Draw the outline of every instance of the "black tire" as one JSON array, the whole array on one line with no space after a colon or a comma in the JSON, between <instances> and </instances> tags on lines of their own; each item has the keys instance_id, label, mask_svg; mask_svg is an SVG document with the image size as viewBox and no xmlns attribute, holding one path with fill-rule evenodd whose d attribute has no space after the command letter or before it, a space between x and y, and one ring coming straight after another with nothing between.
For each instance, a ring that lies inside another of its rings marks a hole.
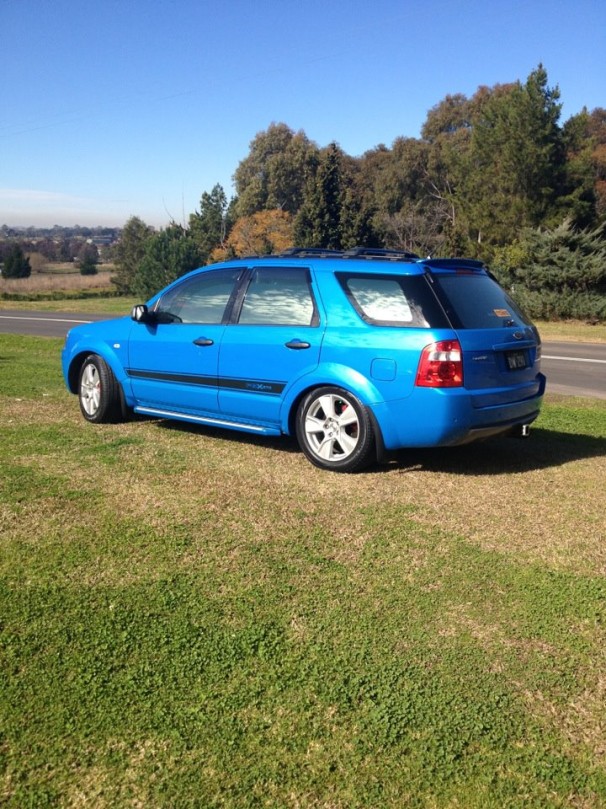
<instances>
[{"instance_id":1,"label":"black tire","mask_svg":"<svg viewBox=\"0 0 606 809\"><path fill-rule=\"evenodd\" d=\"M87 356L80 370L78 385L78 397L82 414L87 421L94 423L106 423L120 421L123 415L121 389L111 369L101 356L94 354Z\"/></svg>"},{"instance_id":2,"label":"black tire","mask_svg":"<svg viewBox=\"0 0 606 809\"><path fill-rule=\"evenodd\" d=\"M343 389L336 387L327 386L313 390L305 396L298 409L296 419L296 432L299 446L310 462L322 469L341 472L350 472L359 471L367 466L375 459L375 436L371 419L365 407L354 395Z\"/></svg>"}]
</instances>

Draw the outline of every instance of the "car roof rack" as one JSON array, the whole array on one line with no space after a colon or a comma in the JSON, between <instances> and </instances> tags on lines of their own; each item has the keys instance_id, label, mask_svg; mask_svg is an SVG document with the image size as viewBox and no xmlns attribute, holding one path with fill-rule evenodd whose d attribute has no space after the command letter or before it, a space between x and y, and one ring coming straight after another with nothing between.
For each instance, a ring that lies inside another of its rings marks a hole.
<instances>
[{"instance_id":1,"label":"car roof rack","mask_svg":"<svg viewBox=\"0 0 606 809\"><path fill-rule=\"evenodd\" d=\"M411 262L423 261L418 254L403 250L366 247L356 247L345 250L339 250L326 248L306 247L290 247L277 254L258 256L249 256L245 258L277 259L282 258L351 259L357 259Z\"/></svg>"},{"instance_id":2,"label":"car roof rack","mask_svg":"<svg viewBox=\"0 0 606 809\"><path fill-rule=\"evenodd\" d=\"M360 247L354 247L343 252L343 258L362 258L370 260L375 259L382 259L394 261L403 261L418 260L420 257L416 254L408 251L400 250L376 248Z\"/></svg>"},{"instance_id":3,"label":"car roof rack","mask_svg":"<svg viewBox=\"0 0 606 809\"><path fill-rule=\"evenodd\" d=\"M281 252L277 257L305 257L328 258L335 258L342 257L344 254L342 250L319 248L291 247Z\"/></svg>"}]
</instances>

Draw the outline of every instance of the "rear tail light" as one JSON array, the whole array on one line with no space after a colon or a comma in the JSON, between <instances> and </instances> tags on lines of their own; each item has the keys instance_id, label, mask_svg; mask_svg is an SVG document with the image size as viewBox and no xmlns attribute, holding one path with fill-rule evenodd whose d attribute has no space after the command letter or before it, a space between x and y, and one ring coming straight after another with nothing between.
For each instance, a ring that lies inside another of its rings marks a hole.
<instances>
[{"instance_id":1,"label":"rear tail light","mask_svg":"<svg viewBox=\"0 0 606 809\"><path fill-rule=\"evenodd\" d=\"M456 339L455 340L441 341L426 346L423 350L419 364L416 381L416 385L422 387L442 388L449 387L459 387L463 385L463 372L462 353L460 344Z\"/></svg>"}]
</instances>

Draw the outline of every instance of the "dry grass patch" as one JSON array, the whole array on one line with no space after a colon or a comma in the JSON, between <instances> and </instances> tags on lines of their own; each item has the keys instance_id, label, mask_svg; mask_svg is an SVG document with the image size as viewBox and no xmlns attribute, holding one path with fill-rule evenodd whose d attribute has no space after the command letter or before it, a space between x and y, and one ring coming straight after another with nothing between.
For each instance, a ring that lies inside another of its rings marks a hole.
<instances>
[{"instance_id":1,"label":"dry grass patch","mask_svg":"<svg viewBox=\"0 0 606 809\"><path fill-rule=\"evenodd\" d=\"M82 275L78 272L70 274L48 274L38 273L32 274L29 278L17 279L0 278L0 293L27 295L39 295L44 293L85 291L112 288L111 279L112 272L102 271L92 275Z\"/></svg>"},{"instance_id":2,"label":"dry grass patch","mask_svg":"<svg viewBox=\"0 0 606 809\"><path fill-rule=\"evenodd\" d=\"M583 321L539 321L537 325L543 340L602 343L606 342L606 323L589 324Z\"/></svg>"},{"instance_id":3,"label":"dry grass patch","mask_svg":"<svg viewBox=\"0 0 606 809\"><path fill-rule=\"evenodd\" d=\"M402 454L394 465L353 476L328 474L309 465L290 440L268 441L158 422L140 421L94 428L81 419L74 396L61 404L13 400L6 409L9 425L43 417L46 422L69 428L71 440L47 453L28 453L25 441L21 463L30 464L47 473L60 473L75 491L97 491L110 510L135 522L141 521L159 536L177 526L193 538L183 563L191 564L198 553L206 556L213 537L223 536L234 547L249 540L287 549L291 537L310 538L321 545L325 554L338 561L355 563L367 543L373 541L373 528L365 515L396 510L425 528L462 536L482 548L561 570L603 574L606 570L606 489L595 483L606 478L606 456L561 459L551 445L560 439L538 430L528 442L501 440L459 450L419 452L412 466L405 463L414 453ZM417 562L426 552L415 550Z\"/></svg>"}]
</instances>

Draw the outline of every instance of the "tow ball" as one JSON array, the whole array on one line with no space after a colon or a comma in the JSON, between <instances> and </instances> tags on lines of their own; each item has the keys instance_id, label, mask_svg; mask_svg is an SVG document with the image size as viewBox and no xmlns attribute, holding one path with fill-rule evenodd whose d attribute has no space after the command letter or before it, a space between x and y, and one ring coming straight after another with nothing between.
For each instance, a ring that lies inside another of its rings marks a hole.
<instances>
[{"instance_id":1,"label":"tow ball","mask_svg":"<svg viewBox=\"0 0 606 809\"><path fill-rule=\"evenodd\" d=\"M513 437L522 438L524 439L530 437L530 424L523 424L517 426L512 433Z\"/></svg>"}]
</instances>

